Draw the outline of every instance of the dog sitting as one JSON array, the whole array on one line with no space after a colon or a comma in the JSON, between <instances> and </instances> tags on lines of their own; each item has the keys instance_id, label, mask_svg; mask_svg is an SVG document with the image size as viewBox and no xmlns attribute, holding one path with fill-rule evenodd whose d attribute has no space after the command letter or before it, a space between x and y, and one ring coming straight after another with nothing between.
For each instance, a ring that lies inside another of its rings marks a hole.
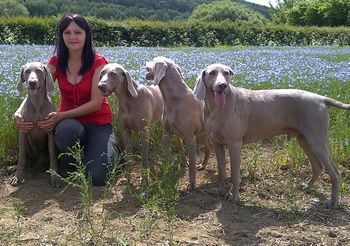
<instances>
[{"instance_id":1,"label":"dog sitting","mask_svg":"<svg viewBox=\"0 0 350 246\"><path fill-rule=\"evenodd\" d=\"M51 112L56 111L48 92L53 90L54 88L52 77L48 69L44 64L36 62L26 63L21 69L19 81L17 85L17 90L22 93L23 89L23 84L26 83L28 92L27 97L25 98L15 113L18 114L22 117L25 122L31 122L34 124L32 129L28 132L20 131L19 136L19 156L17 168L15 175L10 181L10 184L14 186L18 185L24 181L24 169L27 164L28 157L37 158L46 153L49 152L50 164L50 169L57 172L57 159L56 148L53 137L53 132L46 132L37 126L37 121L42 120ZM52 186L56 187L60 186L58 177L52 176L51 179Z\"/></svg>"}]
</instances>

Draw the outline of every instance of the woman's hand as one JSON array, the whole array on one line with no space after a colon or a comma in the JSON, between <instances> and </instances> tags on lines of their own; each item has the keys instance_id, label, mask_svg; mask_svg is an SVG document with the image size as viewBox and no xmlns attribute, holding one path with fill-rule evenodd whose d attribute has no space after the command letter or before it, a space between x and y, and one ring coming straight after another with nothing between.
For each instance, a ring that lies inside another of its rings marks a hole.
<instances>
[{"instance_id":1,"label":"woman's hand","mask_svg":"<svg viewBox=\"0 0 350 246\"><path fill-rule=\"evenodd\" d=\"M38 121L37 123L39 127L47 132L49 132L53 130L58 123L62 120L59 112L52 112L48 114L46 118L45 116L45 120Z\"/></svg>"},{"instance_id":2,"label":"woman's hand","mask_svg":"<svg viewBox=\"0 0 350 246\"><path fill-rule=\"evenodd\" d=\"M21 132L26 133L30 131L33 127L34 126L33 122L28 122L24 121L24 120L21 114L17 112L15 112L14 116L14 120L16 128L20 130Z\"/></svg>"}]
</instances>

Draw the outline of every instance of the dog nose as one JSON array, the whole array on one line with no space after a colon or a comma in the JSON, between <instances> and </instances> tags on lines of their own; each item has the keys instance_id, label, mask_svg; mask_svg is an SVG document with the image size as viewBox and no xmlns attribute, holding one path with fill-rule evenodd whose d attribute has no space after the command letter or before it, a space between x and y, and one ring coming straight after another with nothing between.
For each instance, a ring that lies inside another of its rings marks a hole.
<instances>
[{"instance_id":1,"label":"dog nose","mask_svg":"<svg viewBox=\"0 0 350 246\"><path fill-rule=\"evenodd\" d=\"M29 80L28 82L29 86L33 87L34 86L36 85L36 81L34 80Z\"/></svg>"},{"instance_id":2,"label":"dog nose","mask_svg":"<svg viewBox=\"0 0 350 246\"><path fill-rule=\"evenodd\" d=\"M106 84L100 84L99 82L98 87L98 89L102 91L106 90Z\"/></svg>"},{"instance_id":3,"label":"dog nose","mask_svg":"<svg viewBox=\"0 0 350 246\"><path fill-rule=\"evenodd\" d=\"M227 88L227 84L224 82L222 82L218 84L218 88L223 91L224 90Z\"/></svg>"}]
</instances>

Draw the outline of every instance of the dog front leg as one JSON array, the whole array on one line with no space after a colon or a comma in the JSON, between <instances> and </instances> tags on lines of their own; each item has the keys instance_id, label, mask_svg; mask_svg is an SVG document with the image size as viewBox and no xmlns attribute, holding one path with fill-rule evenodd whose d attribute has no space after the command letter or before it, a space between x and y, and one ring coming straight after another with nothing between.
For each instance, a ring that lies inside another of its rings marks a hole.
<instances>
[{"instance_id":1,"label":"dog front leg","mask_svg":"<svg viewBox=\"0 0 350 246\"><path fill-rule=\"evenodd\" d=\"M123 145L126 155L126 160L125 173L125 177L128 183L130 182L131 174L132 150L133 149L132 146L131 131L129 128L123 127L122 128L122 139Z\"/></svg>"},{"instance_id":2,"label":"dog front leg","mask_svg":"<svg viewBox=\"0 0 350 246\"><path fill-rule=\"evenodd\" d=\"M142 142L142 154L143 168L148 168L149 166L149 157L148 155L149 151L149 147L150 131L149 126L145 126L143 131L142 132L141 140Z\"/></svg>"},{"instance_id":3,"label":"dog front leg","mask_svg":"<svg viewBox=\"0 0 350 246\"><path fill-rule=\"evenodd\" d=\"M19 157L17 167L17 169L14 177L11 178L10 183L12 186L16 186L23 182L24 178L24 169L27 163L28 143L27 139L28 137L28 133L19 132Z\"/></svg>"},{"instance_id":4,"label":"dog front leg","mask_svg":"<svg viewBox=\"0 0 350 246\"><path fill-rule=\"evenodd\" d=\"M170 131L171 130L169 130L165 128L163 130L163 134L161 142L161 144L165 153L168 155L170 154L171 140L172 135Z\"/></svg>"},{"instance_id":5,"label":"dog front leg","mask_svg":"<svg viewBox=\"0 0 350 246\"><path fill-rule=\"evenodd\" d=\"M189 189L191 190L195 189L196 185L196 172L195 159L196 145L196 141L194 136L193 136L185 139L186 144L188 153L189 169Z\"/></svg>"},{"instance_id":6,"label":"dog front leg","mask_svg":"<svg viewBox=\"0 0 350 246\"><path fill-rule=\"evenodd\" d=\"M220 194L223 192L224 188L226 175L225 166L225 146L216 142L213 142L215 154L216 154L218 169L218 193Z\"/></svg>"},{"instance_id":7,"label":"dog front leg","mask_svg":"<svg viewBox=\"0 0 350 246\"><path fill-rule=\"evenodd\" d=\"M240 168L240 155L242 144L243 143L236 143L228 145L228 148L230 157L230 161L231 167L230 165L231 173L231 181L233 185L233 197L234 201L239 201L239 187L241 179Z\"/></svg>"},{"instance_id":8,"label":"dog front leg","mask_svg":"<svg viewBox=\"0 0 350 246\"><path fill-rule=\"evenodd\" d=\"M58 172L57 156L56 145L55 147L53 132L49 132L48 135L48 144L50 163L50 169L53 171ZM51 178L51 185L56 188L58 188L61 186L59 178L56 175L52 175Z\"/></svg>"}]
</instances>

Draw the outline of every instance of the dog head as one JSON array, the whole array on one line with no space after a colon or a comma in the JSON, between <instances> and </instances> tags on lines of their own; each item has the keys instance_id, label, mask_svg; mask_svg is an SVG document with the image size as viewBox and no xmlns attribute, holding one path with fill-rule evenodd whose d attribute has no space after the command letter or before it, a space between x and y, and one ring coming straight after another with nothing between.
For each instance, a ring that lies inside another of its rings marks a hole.
<instances>
[{"instance_id":1,"label":"dog head","mask_svg":"<svg viewBox=\"0 0 350 246\"><path fill-rule=\"evenodd\" d=\"M151 61L146 63L145 67L146 71L146 79L149 80L154 80L154 85L159 85L161 81L165 76L168 68L170 66L174 67L176 71L182 79L182 73L180 68L171 60L165 57L159 56L160 57L156 57Z\"/></svg>"},{"instance_id":2,"label":"dog head","mask_svg":"<svg viewBox=\"0 0 350 246\"><path fill-rule=\"evenodd\" d=\"M219 108L225 105L225 96L226 92L229 88L229 83L230 77L234 75L234 71L229 67L225 65L221 64L212 64L203 70L197 79L196 84L194 89L194 93L197 98L204 101L207 91L214 97L215 103Z\"/></svg>"},{"instance_id":3,"label":"dog head","mask_svg":"<svg viewBox=\"0 0 350 246\"><path fill-rule=\"evenodd\" d=\"M23 85L25 82L28 89L28 93L30 96L34 96L38 93L44 91L50 92L54 90L54 85L53 80L48 68L43 64L38 62L29 62L31 63L27 63L21 67L20 76L19 81L17 85L17 90L20 92L24 91L23 90Z\"/></svg>"},{"instance_id":4,"label":"dog head","mask_svg":"<svg viewBox=\"0 0 350 246\"><path fill-rule=\"evenodd\" d=\"M138 93L134 85L134 81L131 77L129 73L124 67L119 64L115 63L109 63L111 64L106 64L102 70L101 69L100 77L98 85L98 89L101 91L102 95L106 97L110 95L112 92L116 92L122 86L126 87L129 92L133 97L137 97Z\"/></svg>"}]
</instances>

